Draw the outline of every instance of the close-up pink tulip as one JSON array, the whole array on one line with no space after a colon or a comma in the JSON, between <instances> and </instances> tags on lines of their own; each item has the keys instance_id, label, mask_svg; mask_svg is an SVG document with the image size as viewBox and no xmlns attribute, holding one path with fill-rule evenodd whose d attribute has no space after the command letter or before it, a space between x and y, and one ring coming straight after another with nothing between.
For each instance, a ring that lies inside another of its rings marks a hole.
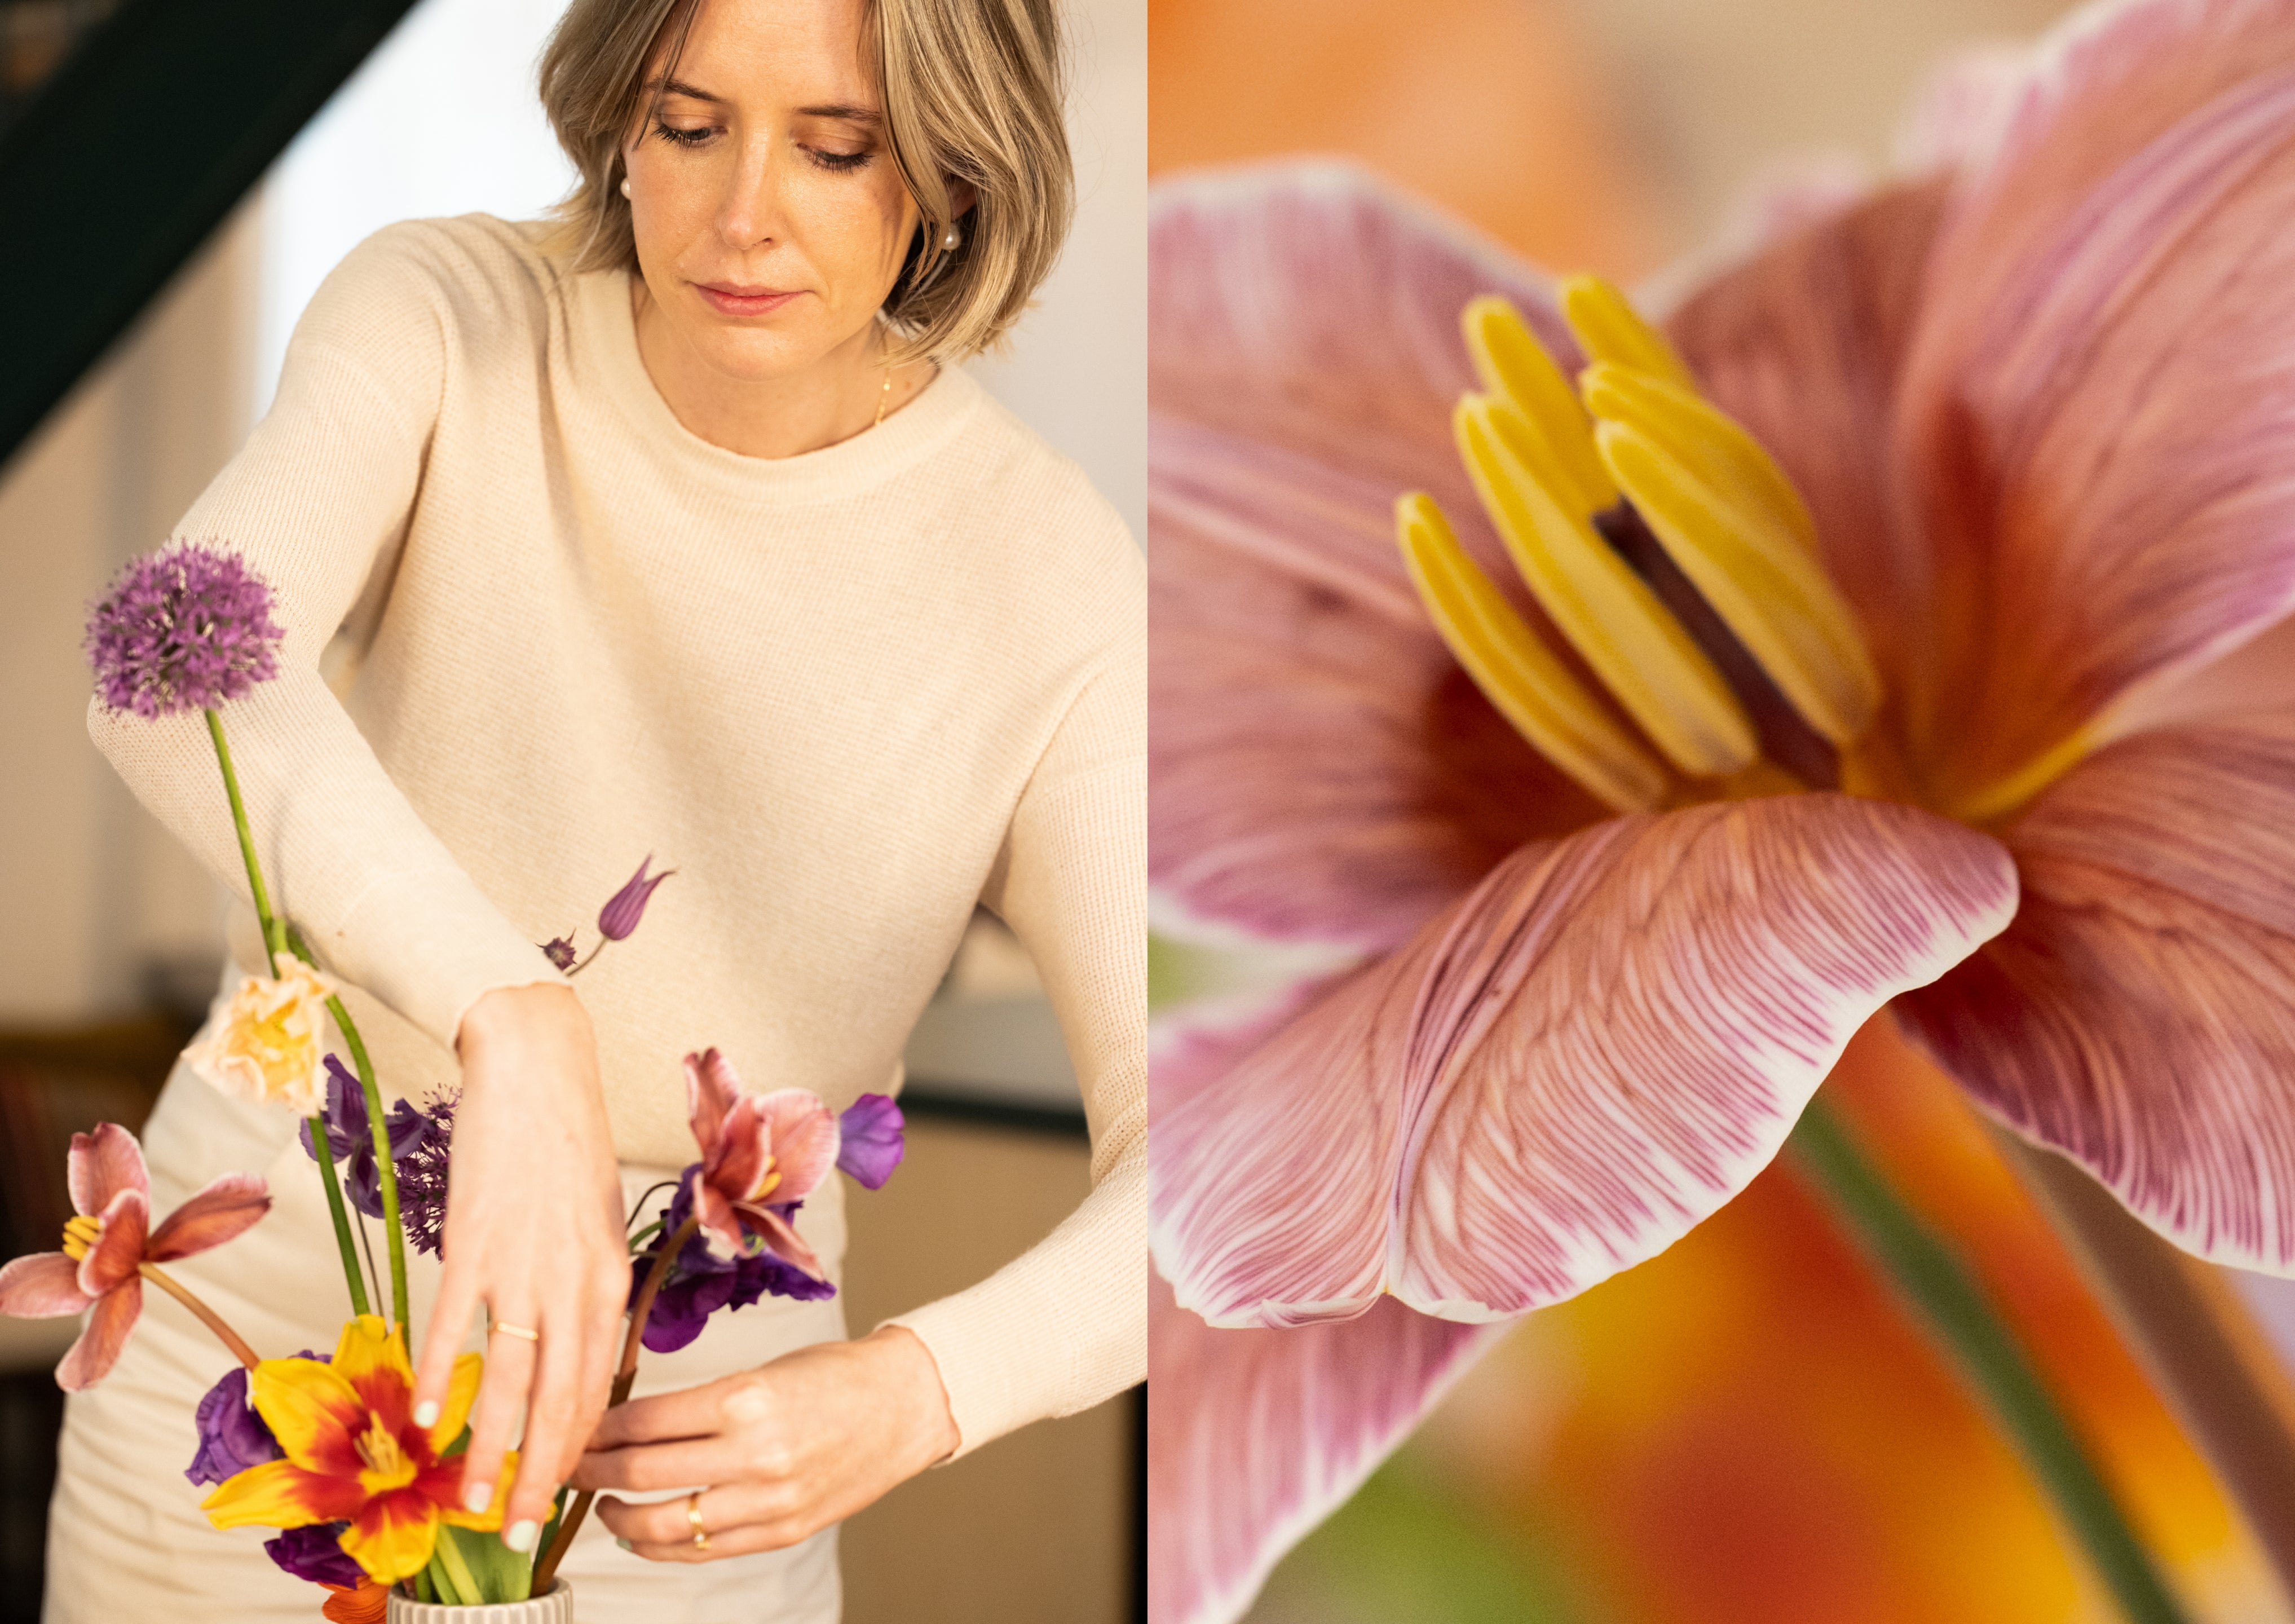
<instances>
[{"instance_id":1,"label":"close-up pink tulip","mask_svg":"<svg viewBox=\"0 0 2295 1624\"><path fill-rule=\"evenodd\" d=\"M1795 224L1669 286L1657 332L1589 280L1556 285L1358 171L1294 165L1164 185L1151 218L1152 876L1176 918L1352 954L1359 967L1295 992L1247 1029L1172 1042L1154 1077L1151 1235L1158 1271L1156 1378L1191 1396L1153 1428L1151 1595L1164 1624L1236 1617L1272 1562L1403 1436L1487 1325L1568 1297L1667 1247L1766 1167L1856 1031L1884 1009L1998 1122L2081 1166L2154 1231L2213 1262L2295 1274L2295 654L2281 624L2295 595L2295 496L2276 449L2294 423L2295 6L2151 0L2082 12L2021 69L1953 80L1912 172L1854 200L1772 210Z\"/></svg>"},{"instance_id":2,"label":"close-up pink tulip","mask_svg":"<svg viewBox=\"0 0 2295 1624\"><path fill-rule=\"evenodd\" d=\"M67 1391L80 1391L103 1379L117 1360L141 1314L146 1267L190 1257L231 1240L264 1217L272 1202L263 1179L247 1174L224 1174L190 1197L154 1228L150 1221L149 1183L143 1154L133 1134L108 1122L92 1134L74 1133L69 1155L68 1187L77 1216L66 1227L64 1250L20 1257L0 1269L0 1314L27 1318L57 1318L93 1310L85 1328L57 1368L57 1383Z\"/></svg>"},{"instance_id":3,"label":"close-up pink tulip","mask_svg":"<svg viewBox=\"0 0 2295 1624\"><path fill-rule=\"evenodd\" d=\"M839 1145L838 1117L811 1090L791 1089L759 1093L745 1090L730 1061L715 1049L685 1057L691 1130L703 1155L694 1179L694 1214L711 1250L724 1258L744 1253L753 1235L774 1255L818 1279L826 1277L825 1269L789 1221L788 1212L807 1197L837 1165Z\"/></svg>"}]
</instances>

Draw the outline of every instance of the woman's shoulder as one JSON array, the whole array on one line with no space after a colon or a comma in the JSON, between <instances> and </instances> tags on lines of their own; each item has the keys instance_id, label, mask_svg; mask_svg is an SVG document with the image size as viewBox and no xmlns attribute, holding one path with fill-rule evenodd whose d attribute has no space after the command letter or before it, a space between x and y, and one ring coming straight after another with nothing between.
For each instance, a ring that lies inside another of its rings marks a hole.
<instances>
[{"instance_id":1,"label":"woman's shoulder","mask_svg":"<svg viewBox=\"0 0 2295 1624\"><path fill-rule=\"evenodd\" d=\"M968 372L952 380L978 395L959 439L962 461L968 473L966 502L1016 568L1066 593L1084 587L1120 605L1144 594L1144 562L1130 526L1077 462L1056 448Z\"/></svg>"},{"instance_id":2,"label":"woman's shoulder","mask_svg":"<svg viewBox=\"0 0 2295 1624\"><path fill-rule=\"evenodd\" d=\"M475 212L457 216L407 219L382 226L355 245L325 278L298 325L298 338L370 352L407 343L428 332L446 339L452 348L498 344L543 331L553 306L566 297L567 262L550 249L550 221L510 221Z\"/></svg>"}]
</instances>

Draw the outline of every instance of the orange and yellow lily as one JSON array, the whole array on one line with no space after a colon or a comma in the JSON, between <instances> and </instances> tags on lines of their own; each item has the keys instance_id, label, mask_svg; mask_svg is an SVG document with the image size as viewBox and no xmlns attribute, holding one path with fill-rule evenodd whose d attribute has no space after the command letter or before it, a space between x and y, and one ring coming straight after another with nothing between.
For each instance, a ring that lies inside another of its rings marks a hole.
<instances>
[{"instance_id":1,"label":"orange and yellow lily","mask_svg":"<svg viewBox=\"0 0 2295 1624\"><path fill-rule=\"evenodd\" d=\"M422 1428L412 1421L413 1376L404 1345L379 1317L361 1316L346 1324L331 1362L300 1358L264 1360L255 1367L249 1382L251 1400L285 1452L285 1458L252 1466L218 1485L201 1505L218 1529L253 1525L283 1529L347 1521L340 1546L377 1583L388 1585L419 1573L431 1560L440 1523L487 1531L497 1530L517 1457L510 1455L500 1497L486 1514L468 1512L459 1499L463 1463L444 1453L461 1432L478 1386L483 1361L476 1353L457 1359L448 1393L436 1424Z\"/></svg>"}]
</instances>

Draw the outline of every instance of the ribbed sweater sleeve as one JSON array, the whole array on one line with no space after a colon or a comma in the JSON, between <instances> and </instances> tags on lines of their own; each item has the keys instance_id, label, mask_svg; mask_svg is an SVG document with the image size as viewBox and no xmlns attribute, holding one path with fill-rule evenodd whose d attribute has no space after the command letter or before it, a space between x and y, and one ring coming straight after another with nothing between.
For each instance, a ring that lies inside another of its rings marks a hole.
<instances>
[{"instance_id":1,"label":"ribbed sweater sleeve","mask_svg":"<svg viewBox=\"0 0 2295 1624\"><path fill-rule=\"evenodd\" d=\"M1076 1068L1091 1138L1092 1193L1042 1242L979 1285L896 1318L923 1339L935 1355L961 1438L959 1455L1033 1420L1077 1412L1146 1377L1146 717L1143 614L1138 638L1119 642L1068 711L1023 795L983 901L1012 926L1036 962Z\"/></svg>"},{"instance_id":2,"label":"ribbed sweater sleeve","mask_svg":"<svg viewBox=\"0 0 2295 1624\"><path fill-rule=\"evenodd\" d=\"M372 237L331 273L297 325L274 405L243 447L188 511L177 534L237 551L271 585L284 637L278 677L223 708L224 724L274 907L298 925L326 964L451 1049L464 1010L490 988L564 979L487 898L410 805L320 674L320 655L374 576L390 568L422 477L443 385L445 351L433 285L388 240L421 228L400 225ZM205 721L196 714L149 722L90 704L89 732L141 801L244 901L249 891Z\"/></svg>"}]
</instances>

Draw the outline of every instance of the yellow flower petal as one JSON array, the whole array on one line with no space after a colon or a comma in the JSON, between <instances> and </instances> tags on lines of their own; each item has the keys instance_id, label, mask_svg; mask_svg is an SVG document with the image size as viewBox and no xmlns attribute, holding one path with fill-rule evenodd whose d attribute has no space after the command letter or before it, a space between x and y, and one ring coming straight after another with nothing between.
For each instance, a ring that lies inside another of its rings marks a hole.
<instances>
[{"instance_id":1,"label":"yellow flower petal","mask_svg":"<svg viewBox=\"0 0 2295 1624\"><path fill-rule=\"evenodd\" d=\"M437 1512L432 1502L411 1488L372 1498L340 1536L340 1546L376 1582L388 1585L412 1576L429 1563L437 1536Z\"/></svg>"},{"instance_id":2,"label":"yellow flower petal","mask_svg":"<svg viewBox=\"0 0 2295 1624\"><path fill-rule=\"evenodd\" d=\"M1746 766L1757 755L1757 736L1738 701L1711 663L1647 587L1572 505L1548 470L1524 460L1522 448L1540 437L1526 418L1506 402L1469 396L1454 413L1454 433L1471 480L1517 568L1550 618L1661 751L1681 771L1694 776L1721 776Z\"/></svg>"},{"instance_id":3,"label":"yellow flower petal","mask_svg":"<svg viewBox=\"0 0 2295 1624\"><path fill-rule=\"evenodd\" d=\"M1399 499L1396 510L1399 538L1409 568L1433 621L1453 653L1489 699L1540 754L1618 812L1655 808L1667 789L1668 775L1527 624L1459 544L1434 500L1420 493Z\"/></svg>"},{"instance_id":4,"label":"yellow flower petal","mask_svg":"<svg viewBox=\"0 0 2295 1624\"><path fill-rule=\"evenodd\" d=\"M1641 318L1621 292L1599 277L1581 275L1565 279L1559 288L1564 315L1590 362L1610 361L1694 389L1695 381L1664 334Z\"/></svg>"},{"instance_id":5,"label":"yellow flower petal","mask_svg":"<svg viewBox=\"0 0 2295 1624\"><path fill-rule=\"evenodd\" d=\"M454 1526L481 1531L498 1531L501 1526L504 1509L515 1483L519 1463L519 1451L513 1449L505 1452L502 1470L487 1509L485 1513L472 1514L458 1505L440 1507L440 1515L444 1521Z\"/></svg>"},{"instance_id":6,"label":"yellow flower petal","mask_svg":"<svg viewBox=\"0 0 2295 1624\"><path fill-rule=\"evenodd\" d=\"M314 1471L331 1469L370 1424L366 1408L344 1377L330 1366L314 1359L285 1359L260 1361L249 1376L251 1400L290 1461Z\"/></svg>"},{"instance_id":7,"label":"yellow flower petal","mask_svg":"<svg viewBox=\"0 0 2295 1624\"><path fill-rule=\"evenodd\" d=\"M200 1505L218 1530L252 1525L287 1529L331 1521L347 1515L356 1506L341 1481L305 1470L287 1459L259 1464L233 1475L216 1486Z\"/></svg>"},{"instance_id":8,"label":"yellow flower petal","mask_svg":"<svg viewBox=\"0 0 2295 1624\"><path fill-rule=\"evenodd\" d=\"M429 1430L429 1438L434 1455L442 1455L461 1431L483 1376L483 1356L471 1352L459 1355L452 1369L449 1390L443 1403L438 1422Z\"/></svg>"},{"instance_id":9,"label":"yellow flower petal","mask_svg":"<svg viewBox=\"0 0 2295 1624\"><path fill-rule=\"evenodd\" d=\"M370 1314L355 1317L344 1325L334 1356L333 1368L355 1388L364 1391L368 1386L366 1378L380 1371L388 1379L395 1376L397 1387L412 1391L413 1375L403 1344L380 1317Z\"/></svg>"}]
</instances>

